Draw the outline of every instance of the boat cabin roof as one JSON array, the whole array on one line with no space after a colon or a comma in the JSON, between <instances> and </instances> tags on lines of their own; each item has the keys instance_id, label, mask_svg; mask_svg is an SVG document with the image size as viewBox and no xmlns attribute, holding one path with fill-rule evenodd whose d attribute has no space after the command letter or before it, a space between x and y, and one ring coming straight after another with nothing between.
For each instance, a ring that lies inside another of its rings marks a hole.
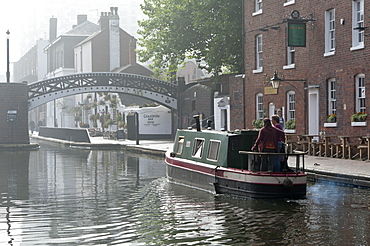
<instances>
[{"instance_id":1,"label":"boat cabin roof","mask_svg":"<svg viewBox=\"0 0 370 246\"><path fill-rule=\"evenodd\" d=\"M178 130L176 134L173 150L176 156L176 157L224 167L229 167L242 168L244 164L243 163L244 156L239 154L239 151L244 150L250 150L253 145L258 134L258 131L253 130L247 131L238 131L232 132L209 130L198 131L194 130Z\"/></svg>"}]
</instances>

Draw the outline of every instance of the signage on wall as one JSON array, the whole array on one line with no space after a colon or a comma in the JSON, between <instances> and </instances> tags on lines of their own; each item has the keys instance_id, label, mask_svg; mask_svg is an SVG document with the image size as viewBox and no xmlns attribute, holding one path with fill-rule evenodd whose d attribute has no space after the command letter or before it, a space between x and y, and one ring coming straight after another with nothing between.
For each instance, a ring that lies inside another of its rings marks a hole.
<instances>
[{"instance_id":1,"label":"signage on wall","mask_svg":"<svg viewBox=\"0 0 370 246\"><path fill-rule=\"evenodd\" d=\"M278 94L278 89L274 88L273 89L270 85L269 87L264 87L264 94L267 95L273 95Z\"/></svg>"},{"instance_id":2,"label":"signage on wall","mask_svg":"<svg viewBox=\"0 0 370 246\"><path fill-rule=\"evenodd\" d=\"M306 47L306 22L297 20L289 20L288 23L288 46L293 47Z\"/></svg>"}]
</instances>

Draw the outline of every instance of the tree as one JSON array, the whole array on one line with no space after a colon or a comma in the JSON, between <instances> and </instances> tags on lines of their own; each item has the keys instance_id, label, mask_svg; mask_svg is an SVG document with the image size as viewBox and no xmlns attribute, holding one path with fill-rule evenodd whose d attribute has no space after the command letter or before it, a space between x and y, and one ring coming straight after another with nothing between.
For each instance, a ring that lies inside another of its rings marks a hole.
<instances>
[{"instance_id":1,"label":"tree","mask_svg":"<svg viewBox=\"0 0 370 246\"><path fill-rule=\"evenodd\" d=\"M144 62L152 60L152 67L161 69L169 74L177 70L177 67L184 62L185 58L195 58L200 68L208 71L216 75L243 71L242 53L242 0L186 0L145 0L141 8L148 19L139 21L139 45L144 48L138 51L140 61Z\"/></svg>"}]
</instances>

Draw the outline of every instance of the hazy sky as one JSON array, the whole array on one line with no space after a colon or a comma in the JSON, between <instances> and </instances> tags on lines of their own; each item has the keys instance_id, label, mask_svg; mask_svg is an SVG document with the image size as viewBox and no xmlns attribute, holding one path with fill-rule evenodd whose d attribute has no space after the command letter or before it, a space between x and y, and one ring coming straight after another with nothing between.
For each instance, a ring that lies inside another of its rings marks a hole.
<instances>
[{"instance_id":1,"label":"hazy sky","mask_svg":"<svg viewBox=\"0 0 370 246\"><path fill-rule=\"evenodd\" d=\"M77 21L77 15L82 14L86 14L89 21L97 24L101 12L109 12L111 7L118 7L118 13L120 17L120 27L132 35L137 37L136 33L137 27L136 23L138 19L144 18L139 5L145 0L51 0L9 0L2 3L2 13L0 16L0 76L4 75L6 71L6 59L7 61L6 50L7 30L10 31L9 39L10 47L10 63L15 62L31 48L35 45L35 41L39 39L48 40L49 24L49 19L55 16L58 20L58 35L62 34L70 30Z\"/></svg>"}]
</instances>

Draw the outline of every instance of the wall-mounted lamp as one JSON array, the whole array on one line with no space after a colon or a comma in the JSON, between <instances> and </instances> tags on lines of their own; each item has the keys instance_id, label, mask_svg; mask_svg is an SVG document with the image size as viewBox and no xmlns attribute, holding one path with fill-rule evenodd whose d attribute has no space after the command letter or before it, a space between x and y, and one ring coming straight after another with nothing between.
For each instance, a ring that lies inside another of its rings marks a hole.
<instances>
[{"instance_id":1,"label":"wall-mounted lamp","mask_svg":"<svg viewBox=\"0 0 370 246\"><path fill-rule=\"evenodd\" d=\"M281 82L284 81L284 82L287 81L301 81L306 83L307 81L307 80L291 79L289 79L279 78L277 71L276 70L270 80L270 82L272 86L272 88L277 89L279 88ZM289 84L295 87L295 86L289 83L287 84Z\"/></svg>"},{"instance_id":2,"label":"wall-mounted lamp","mask_svg":"<svg viewBox=\"0 0 370 246\"><path fill-rule=\"evenodd\" d=\"M275 71L272 78L271 77L270 82L272 86L272 88L277 89L279 88L280 84L280 83L282 80L282 79L278 77L277 71Z\"/></svg>"}]
</instances>

